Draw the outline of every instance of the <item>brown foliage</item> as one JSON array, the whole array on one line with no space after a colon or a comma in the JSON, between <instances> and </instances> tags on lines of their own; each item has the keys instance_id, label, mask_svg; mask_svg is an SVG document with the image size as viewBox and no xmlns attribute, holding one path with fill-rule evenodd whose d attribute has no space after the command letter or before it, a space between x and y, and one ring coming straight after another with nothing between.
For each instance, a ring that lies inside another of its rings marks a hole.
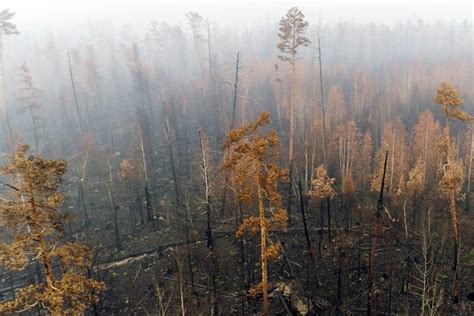
<instances>
[{"instance_id":1,"label":"brown foliage","mask_svg":"<svg viewBox=\"0 0 474 316\"><path fill-rule=\"evenodd\" d=\"M0 214L3 224L11 232L12 242L0 244L0 262L6 269L15 271L24 269L30 264L37 262L41 264L46 280L45 284L28 285L16 291L14 300L0 303L0 313L28 310L40 304L54 315L78 315L83 314L87 307L97 302L99 293L105 288L103 283L90 279L85 276L87 270L91 264L91 256L89 250L86 246L74 243L61 244L63 228L66 216L54 208L62 205L63 195L57 191L67 167L66 161L57 160L47 160L38 156L28 155L28 145L22 145L11 158L10 163L2 168L3 174L18 182L15 186L8 185L15 190L16 200L10 201L0 200ZM61 265L62 275L57 275L52 267L57 263Z\"/></svg>"},{"instance_id":2,"label":"brown foliage","mask_svg":"<svg viewBox=\"0 0 474 316\"><path fill-rule=\"evenodd\" d=\"M224 145L226 152L224 162L224 169L229 172L230 182L237 194L238 201L247 207L251 207L256 202L258 206L258 216L247 216L242 222L236 232L236 237L241 238L247 233L255 234L260 233L261 268L262 272L261 283L256 287L249 291L249 295L253 297L259 293L263 292L263 314L267 315L269 306L268 300L267 261L278 258L280 251L280 244L272 244L268 247L268 231L277 229L286 230L288 217L286 212L281 206L281 197L277 190L278 181L287 179L287 171L278 167L272 160L276 160L279 152L279 140L277 134L272 130L266 135L261 135L258 129L270 123L268 111L259 114L255 121L229 132Z\"/></svg>"},{"instance_id":3,"label":"brown foliage","mask_svg":"<svg viewBox=\"0 0 474 316\"><path fill-rule=\"evenodd\" d=\"M287 61L291 63L295 62L294 56L297 54L297 50L299 46L308 46L310 43L309 39L304 36L305 33L308 26L308 22L304 20L304 14L296 7L292 7L280 21L279 26L279 31L278 35L281 41L277 46L279 50L284 54L278 57L283 61Z\"/></svg>"},{"instance_id":4,"label":"brown foliage","mask_svg":"<svg viewBox=\"0 0 474 316\"><path fill-rule=\"evenodd\" d=\"M447 83L441 83L437 90L436 96L433 101L442 106L442 111L444 112L448 119L455 119L466 122L467 122L473 119L469 114L464 112L459 109L465 102L460 98L459 93L456 89Z\"/></svg>"},{"instance_id":5,"label":"brown foliage","mask_svg":"<svg viewBox=\"0 0 474 316\"><path fill-rule=\"evenodd\" d=\"M335 178L330 178L327 174L326 168L322 165L316 169L315 174L315 178L312 183L313 190L309 191L309 196L313 199L317 201L322 201L326 199L331 199L335 197L336 193L332 185L335 183Z\"/></svg>"}]
</instances>

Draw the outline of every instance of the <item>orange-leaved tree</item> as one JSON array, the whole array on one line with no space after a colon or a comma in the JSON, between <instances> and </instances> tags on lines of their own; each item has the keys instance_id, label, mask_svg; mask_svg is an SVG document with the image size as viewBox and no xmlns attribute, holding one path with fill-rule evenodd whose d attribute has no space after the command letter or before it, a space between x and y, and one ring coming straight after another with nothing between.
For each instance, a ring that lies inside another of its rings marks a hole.
<instances>
[{"instance_id":1,"label":"orange-leaved tree","mask_svg":"<svg viewBox=\"0 0 474 316\"><path fill-rule=\"evenodd\" d=\"M40 157L28 154L29 147L22 144L11 158L10 163L1 168L3 175L9 177L12 182L3 184L14 191L14 195L9 199L0 199L0 214L1 222L11 234L10 241L0 243L0 265L10 271L20 271L37 262L42 267L41 271L44 276L44 284L31 284L16 290L14 299L0 303L0 313L27 311L37 306L46 310L53 315L81 315L91 305L98 301L98 294L105 288L104 284L85 276L91 264L91 253L87 247L77 243L63 242L64 232L64 223L68 218L67 214L61 213L57 209L63 202L63 194L57 191L67 167L66 162L61 160L47 160Z\"/></svg>"},{"instance_id":2,"label":"orange-leaved tree","mask_svg":"<svg viewBox=\"0 0 474 316\"><path fill-rule=\"evenodd\" d=\"M315 171L315 176L312 182L312 190L309 191L310 198L320 203L321 207L320 218L320 223L321 227L320 232L320 249L323 236L323 211L324 203L325 201L327 206L328 226L328 237L331 242L331 226L330 219L331 217L330 202L336 195L336 193L333 186L335 182L335 178L330 178L327 174L326 168L321 164Z\"/></svg>"},{"instance_id":3,"label":"orange-leaved tree","mask_svg":"<svg viewBox=\"0 0 474 316\"><path fill-rule=\"evenodd\" d=\"M442 151L446 158L446 162L443 167L443 174L441 178L441 189L450 200L449 210L453 232L454 256L453 270L457 271L458 266L460 239L458 217L457 219L456 199L461 190L463 181L463 169L460 161L456 159L454 149L454 143L451 138L450 131L450 124L452 120L458 120L463 122L467 122L472 120L470 115L460 109L464 102L460 97L459 92L453 87L447 83L441 83L433 100L442 107L442 110L446 117L445 140L442 146Z\"/></svg>"},{"instance_id":4,"label":"orange-leaved tree","mask_svg":"<svg viewBox=\"0 0 474 316\"><path fill-rule=\"evenodd\" d=\"M278 161L279 149L279 140L277 134L272 130L267 134L261 134L259 128L266 126L270 123L268 111L259 114L255 121L230 131L224 145L226 152L224 163L224 169L230 173L230 181L237 194L239 202L248 207L257 206L258 215L251 215L244 218L236 233L237 238L242 238L247 232L255 235L260 234L261 270L261 282L249 292L253 296L262 292L263 298L263 315L269 315L268 286L268 277L267 264L269 260L277 259L282 245L271 242L267 233L271 230L280 229L285 231L287 227L287 212L281 207L281 196L277 190L279 180L285 181L287 177L287 170L279 167L274 161Z\"/></svg>"}]
</instances>

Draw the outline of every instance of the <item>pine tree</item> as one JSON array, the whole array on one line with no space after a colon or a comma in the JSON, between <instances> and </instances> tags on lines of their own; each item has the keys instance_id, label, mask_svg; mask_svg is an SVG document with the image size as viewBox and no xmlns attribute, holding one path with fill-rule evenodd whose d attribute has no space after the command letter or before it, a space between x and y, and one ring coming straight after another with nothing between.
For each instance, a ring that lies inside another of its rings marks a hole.
<instances>
[{"instance_id":1,"label":"pine tree","mask_svg":"<svg viewBox=\"0 0 474 316\"><path fill-rule=\"evenodd\" d=\"M329 123L329 128L336 126L342 123L344 118L347 116L347 111L345 103L344 96L342 89L340 85L332 85L329 90L328 97L327 108L328 106L328 117L327 119Z\"/></svg>"},{"instance_id":2,"label":"pine tree","mask_svg":"<svg viewBox=\"0 0 474 316\"><path fill-rule=\"evenodd\" d=\"M377 160L379 161L379 165L373 176L371 190L378 192L380 189L384 160L382 159L385 154L385 152L388 148L390 154L387 169L387 185L386 187L389 194L395 193L396 190L406 177L408 173L409 152L408 149L408 135L406 131L405 126L398 115L395 119L389 122L385 123L383 131L383 145L385 146L380 148L377 155Z\"/></svg>"},{"instance_id":3,"label":"pine tree","mask_svg":"<svg viewBox=\"0 0 474 316\"><path fill-rule=\"evenodd\" d=\"M288 217L286 212L281 206L281 197L277 190L278 180L286 180L287 174L286 169L280 169L276 163L268 162L277 159L279 148L279 140L277 134L272 130L266 135L262 135L258 130L270 123L268 111L259 114L256 121L230 131L224 146L226 152L224 167L230 174L230 182L236 191L238 199L243 205L250 206L256 201L259 215L246 217L236 232L236 237L241 238L248 232L254 235L260 232L261 276L261 282L255 287L250 290L250 295L254 296L263 293L263 315L269 315L268 287L268 260L276 259L279 255L281 244L275 243L268 245L270 241L268 234L270 230L275 229L286 230Z\"/></svg>"},{"instance_id":4,"label":"pine tree","mask_svg":"<svg viewBox=\"0 0 474 316\"><path fill-rule=\"evenodd\" d=\"M140 217L140 223L143 224L144 223L143 214L140 207L137 206L133 199L135 192L132 188L132 183L136 181L139 183L140 175L135 166L136 162L130 159L125 159L120 162L120 168L118 174L119 179L124 183L125 189L127 193L127 202L129 210L129 217L131 232L135 235L137 223L136 212L138 212Z\"/></svg>"},{"instance_id":5,"label":"pine tree","mask_svg":"<svg viewBox=\"0 0 474 316\"><path fill-rule=\"evenodd\" d=\"M0 214L3 224L11 234L11 243L0 243L0 264L10 271L19 271L24 269L32 263L37 262L41 265L44 276L44 283L27 285L17 290L14 299L0 303L0 313L27 311L37 306L43 307L53 315L80 315L92 304L98 302L98 294L104 290L104 284L85 276L91 264L91 253L86 246L73 242L63 243L64 233L63 225L67 220L67 215L59 212L57 208L64 202L63 194L57 191L67 167L66 162L61 160L47 160L38 156L28 155L28 145L21 145L11 158L10 163L2 168L2 173L10 178L14 184L7 184L14 192L14 200L0 199Z\"/></svg>"},{"instance_id":6,"label":"pine tree","mask_svg":"<svg viewBox=\"0 0 474 316\"><path fill-rule=\"evenodd\" d=\"M3 54L3 35L15 35L19 34L15 24L10 21L14 17L15 13L10 11L9 9L5 9L0 12L0 126L7 126L11 138L13 136L12 132L5 106L4 87L4 77Z\"/></svg>"},{"instance_id":7,"label":"pine tree","mask_svg":"<svg viewBox=\"0 0 474 316\"><path fill-rule=\"evenodd\" d=\"M468 122L472 120L472 117L467 113L462 111L460 108L465 102L460 98L459 92L453 87L447 83L441 83L437 90L437 93L434 100L437 104L441 105L443 113L444 113L448 121L453 119L458 120L464 122Z\"/></svg>"},{"instance_id":8,"label":"pine tree","mask_svg":"<svg viewBox=\"0 0 474 316\"><path fill-rule=\"evenodd\" d=\"M140 109L145 112L150 119L154 118L153 117L153 107L150 88L149 85L149 72L141 57L138 45L135 43L133 43L131 48L126 49L126 54L129 68L132 76L133 88L135 93L136 101L136 108Z\"/></svg>"},{"instance_id":9,"label":"pine tree","mask_svg":"<svg viewBox=\"0 0 474 316\"><path fill-rule=\"evenodd\" d=\"M186 16L193 35L193 43L198 65L202 76L202 65L201 61L203 53L202 54L203 47L202 47L205 42L203 34L204 30L205 22L204 18L197 12L192 11L188 13L187 12Z\"/></svg>"},{"instance_id":10,"label":"pine tree","mask_svg":"<svg viewBox=\"0 0 474 316\"><path fill-rule=\"evenodd\" d=\"M410 146L413 154L413 164L420 159L422 159L425 168L423 171L427 184L434 183L436 182L436 172L440 157L437 147L432 145L438 143L442 137L442 132L439 123L434 118L431 112L426 111L419 114L418 121L413 128L413 139Z\"/></svg>"},{"instance_id":11,"label":"pine tree","mask_svg":"<svg viewBox=\"0 0 474 316\"><path fill-rule=\"evenodd\" d=\"M354 121L349 121L338 126L330 139L332 144L328 149L329 157L335 157L329 160L332 162L339 161L338 171L341 178L353 173L353 166L357 156L359 158L359 144L361 141L361 135ZM328 169L332 170L332 163Z\"/></svg>"},{"instance_id":12,"label":"pine tree","mask_svg":"<svg viewBox=\"0 0 474 316\"><path fill-rule=\"evenodd\" d=\"M147 33L146 37L148 46L152 53L155 71L155 75L157 76L159 72L158 69L158 61L159 55L161 55L165 49L165 45L164 36L161 31L158 21L153 20Z\"/></svg>"},{"instance_id":13,"label":"pine tree","mask_svg":"<svg viewBox=\"0 0 474 316\"><path fill-rule=\"evenodd\" d=\"M451 120L458 120L463 122L467 122L471 120L471 116L460 109L464 102L460 97L458 91L453 87L446 83L442 83L438 88L434 101L442 107L442 110L446 117L445 141L441 147L446 158L446 162L443 167L443 174L441 178L441 189L448 198L450 202L449 211L451 219L451 223L453 232L453 244L454 250L453 269L456 273L453 285L453 297L456 298L458 294L457 283L457 278L459 259L460 237L456 201L461 190L464 177L462 163L456 159L454 151L454 142L451 138L450 131L450 126Z\"/></svg>"},{"instance_id":14,"label":"pine tree","mask_svg":"<svg viewBox=\"0 0 474 316\"><path fill-rule=\"evenodd\" d=\"M424 189L425 183L425 169L426 171L425 163L423 159L419 158L416 162L415 166L411 169L408 175L408 179L406 183L406 191L404 195L405 199L412 198L412 224L413 234L415 231L417 222L418 208L420 196ZM406 219L405 221L405 227L406 225Z\"/></svg>"},{"instance_id":15,"label":"pine tree","mask_svg":"<svg viewBox=\"0 0 474 316\"><path fill-rule=\"evenodd\" d=\"M39 147L39 137L38 122L39 118L36 112L40 107L40 100L41 90L37 89L33 81L31 73L28 67L24 63L20 68L20 80L21 86L19 89L20 94L20 98L24 106L23 109L29 113L31 117L33 128L34 137L35 149L38 153Z\"/></svg>"},{"instance_id":16,"label":"pine tree","mask_svg":"<svg viewBox=\"0 0 474 316\"><path fill-rule=\"evenodd\" d=\"M102 73L96 58L96 55L92 46L88 46L88 55L83 64L84 79L90 98L90 102L95 107L91 110L90 107L88 111L93 118L99 114L103 114L105 110L104 105L105 102L102 91L103 79ZM92 118L91 121L94 121Z\"/></svg>"},{"instance_id":17,"label":"pine tree","mask_svg":"<svg viewBox=\"0 0 474 316\"><path fill-rule=\"evenodd\" d=\"M356 181L356 186L362 191L366 191L370 189L371 176L372 172L373 147L372 134L368 130L363 136L359 150L358 157L354 162L354 174Z\"/></svg>"},{"instance_id":18,"label":"pine tree","mask_svg":"<svg viewBox=\"0 0 474 316\"><path fill-rule=\"evenodd\" d=\"M341 193L342 197L343 208L345 212L345 216L346 228L347 230L352 224L352 209L355 198L355 194L356 190L355 183L350 172L349 174L344 175L342 179Z\"/></svg>"},{"instance_id":19,"label":"pine tree","mask_svg":"<svg viewBox=\"0 0 474 316\"><path fill-rule=\"evenodd\" d=\"M312 189L309 193L310 198L311 198L320 203L321 203L321 207L320 222L321 226L320 235L322 241L323 215L323 204L325 201L327 206L328 226L328 236L331 241L331 216L330 203L332 199L336 196L336 193L333 186L335 182L335 178L330 178L327 174L327 172L324 165L320 165L315 171L315 177L312 183Z\"/></svg>"},{"instance_id":20,"label":"pine tree","mask_svg":"<svg viewBox=\"0 0 474 316\"><path fill-rule=\"evenodd\" d=\"M335 183L335 179L328 176L324 165L320 165L315 171L315 178L312 183L313 188L309 193L311 198L315 199L316 201L320 201L324 200L328 198L333 199L336 194L333 185Z\"/></svg>"},{"instance_id":21,"label":"pine tree","mask_svg":"<svg viewBox=\"0 0 474 316\"><path fill-rule=\"evenodd\" d=\"M291 207L291 201L292 187L294 146L296 134L296 67L298 48L307 46L311 43L308 38L304 36L308 26L308 22L304 20L304 14L296 7L292 7L280 21L279 24L279 32L278 34L280 41L277 46L282 54L278 56L280 60L289 63L291 68L291 77L290 118L290 125L289 142L288 157L289 173L290 177L289 186L289 190L287 211L289 212Z\"/></svg>"}]
</instances>

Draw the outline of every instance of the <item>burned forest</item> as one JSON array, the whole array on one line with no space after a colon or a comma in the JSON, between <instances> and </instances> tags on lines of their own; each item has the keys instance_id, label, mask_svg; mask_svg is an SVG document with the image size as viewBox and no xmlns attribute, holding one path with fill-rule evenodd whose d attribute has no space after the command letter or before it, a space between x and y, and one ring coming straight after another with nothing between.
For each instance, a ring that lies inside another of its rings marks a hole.
<instances>
[{"instance_id":1,"label":"burned forest","mask_svg":"<svg viewBox=\"0 0 474 316\"><path fill-rule=\"evenodd\" d=\"M132 1L86 1L83 8L66 10L67 4L46 1L44 5L0 3L0 315L474 315L474 205L473 182L474 124L473 39L472 18L454 14L435 1L427 16L393 11L394 21L372 20L370 10L358 20L357 1L331 4L339 12L318 10L318 3L263 3L250 12L251 4L201 3L136 3L143 9L138 17ZM56 4L65 10L60 20L52 7ZM470 0L458 5L472 9ZM109 15L99 16L99 7Z\"/></svg>"}]
</instances>

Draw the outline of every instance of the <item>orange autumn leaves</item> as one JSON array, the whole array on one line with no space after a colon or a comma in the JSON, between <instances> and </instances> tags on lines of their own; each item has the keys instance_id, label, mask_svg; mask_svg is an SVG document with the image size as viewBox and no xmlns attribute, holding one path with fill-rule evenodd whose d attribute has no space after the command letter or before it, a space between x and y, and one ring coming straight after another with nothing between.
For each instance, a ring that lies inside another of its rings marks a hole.
<instances>
[{"instance_id":1,"label":"orange autumn leaves","mask_svg":"<svg viewBox=\"0 0 474 316\"><path fill-rule=\"evenodd\" d=\"M266 135L259 134L259 128L266 126L270 123L269 112L264 112L258 115L256 121L230 131L224 145L226 151L226 155L224 161L224 169L230 173L231 184L235 191L239 202L248 207L257 199L257 185L259 185L263 191L270 215L266 220L265 224L270 230L277 229L286 230L288 217L286 211L282 208L281 201L281 196L277 190L278 181L287 181L287 170L278 167L278 165L272 161L277 160L279 153L279 140L277 134L272 130ZM243 221L236 233L237 237L241 237L246 233L258 234L261 225L259 217L255 216L247 216Z\"/></svg>"},{"instance_id":2,"label":"orange autumn leaves","mask_svg":"<svg viewBox=\"0 0 474 316\"><path fill-rule=\"evenodd\" d=\"M270 123L269 112L263 112L258 115L255 121L229 132L224 148L226 152L223 167L229 174L230 183L236 193L238 202L244 207L251 208L257 203L258 215L247 215L242 221L238 220L239 227L236 232L236 237L241 238L248 233L255 235L260 234L260 253L261 281L254 287L249 290L249 295L253 297L262 292L263 299L262 314L269 315L268 276L267 265L269 261L277 259L280 253L281 245L277 243L272 243L268 235L271 230L287 230L288 214L281 206L281 195L277 192L278 181L287 181L287 169L281 169L274 161L279 157L279 140L276 133L272 130L266 134L261 134L259 129L266 126Z\"/></svg>"},{"instance_id":3,"label":"orange autumn leaves","mask_svg":"<svg viewBox=\"0 0 474 316\"><path fill-rule=\"evenodd\" d=\"M3 224L10 234L12 240L8 243L0 242L0 265L11 271L19 271L25 269L28 265L37 263L44 275L45 282L25 286L16 290L14 300L0 302L0 313L9 313L29 310L39 305L53 315L82 315L88 307L98 301L98 294L106 288L103 283L87 277L87 270L91 267L92 258L89 250L86 246L76 243L63 243L63 227L68 216L55 209L63 203L63 195L57 191L67 167L66 162L61 160L47 160L35 155L28 155L28 145L22 145L11 158L9 164L1 168L2 173L10 178L11 184L7 185L13 190L12 200L0 199L0 217ZM59 272L56 266L60 267Z\"/></svg>"},{"instance_id":4,"label":"orange autumn leaves","mask_svg":"<svg viewBox=\"0 0 474 316\"><path fill-rule=\"evenodd\" d=\"M335 182L335 178L330 178L327 174L327 172L323 164L316 169L315 174L315 178L312 183L313 190L309 191L309 197L319 202L328 199L330 200L336 196L336 193L333 186ZM354 191L352 180L348 178L346 181L346 190Z\"/></svg>"},{"instance_id":5,"label":"orange autumn leaves","mask_svg":"<svg viewBox=\"0 0 474 316\"><path fill-rule=\"evenodd\" d=\"M437 104L441 105L443 111L448 119L456 119L465 122L472 120L472 116L467 113L460 110L460 107L465 103L460 97L459 92L453 87L447 83L441 83L438 88L434 100Z\"/></svg>"}]
</instances>

